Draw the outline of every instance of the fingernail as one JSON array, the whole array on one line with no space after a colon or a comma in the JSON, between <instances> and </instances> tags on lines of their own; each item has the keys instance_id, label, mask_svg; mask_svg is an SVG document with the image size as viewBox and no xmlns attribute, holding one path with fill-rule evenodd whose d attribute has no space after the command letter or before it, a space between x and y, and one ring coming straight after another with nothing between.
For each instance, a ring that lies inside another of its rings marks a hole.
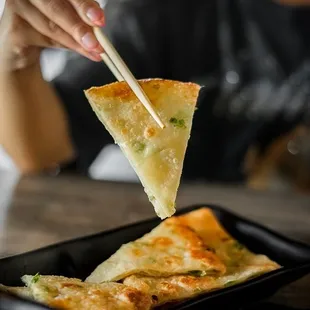
<instances>
[{"instance_id":1,"label":"fingernail","mask_svg":"<svg viewBox=\"0 0 310 310\"><path fill-rule=\"evenodd\" d=\"M98 53L91 52L90 54L94 60L99 61L101 61L102 60L100 56L101 55L96 54Z\"/></svg>"},{"instance_id":2,"label":"fingernail","mask_svg":"<svg viewBox=\"0 0 310 310\"><path fill-rule=\"evenodd\" d=\"M102 24L103 22L104 24L104 15L103 11L99 8L90 8L87 12L86 14L89 19L93 22Z\"/></svg>"},{"instance_id":3,"label":"fingernail","mask_svg":"<svg viewBox=\"0 0 310 310\"><path fill-rule=\"evenodd\" d=\"M101 20L94 22L97 26L101 26L101 27L105 26L105 18L102 18Z\"/></svg>"},{"instance_id":4,"label":"fingernail","mask_svg":"<svg viewBox=\"0 0 310 310\"><path fill-rule=\"evenodd\" d=\"M104 52L104 50L100 45L93 51L96 52L98 54L100 54Z\"/></svg>"},{"instance_id":5,"label":"fingernail","mask_svg":"<svg viewBox=\"0 0 310 310\"><path fill-rule=\"evenodd\" d=\"M98 46L98 42L95 36L91 33L89 33L85 34L82 38L82 44L88 49L93 49L97 47Z\"/></svg>"}]
</instances>

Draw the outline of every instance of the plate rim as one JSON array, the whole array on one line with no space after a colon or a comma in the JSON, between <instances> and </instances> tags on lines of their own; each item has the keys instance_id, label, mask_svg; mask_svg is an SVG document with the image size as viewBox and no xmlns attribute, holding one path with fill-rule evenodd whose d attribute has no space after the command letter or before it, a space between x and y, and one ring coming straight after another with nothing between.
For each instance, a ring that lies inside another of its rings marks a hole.
<instances>
[{"instance_id":1,"label":"plate rim","mask_svg":"<svg viewBox=\"0 0 310 310\"><path fill-rule=\"evenodd\" d=\"M281 234L257 222L240 215L236 212L228 210L224 207L220 206L216 204L205 204L199 203L184 207L176 211L176 213L172 216L176 216L188 213L192 211L197 210L203 208L207 208L224 213L241 221L264 231L283 241L291 244L297 247L300 247L310 251L310 244L300 241L292 239ZM125 229L130 229L138 226L143 225L154 222L154 223L158 222L159 223L163 221L157 217L153 217L131 223L118 226L117 227L78 237L58 242L45 246L35 249L16 254L11 255L0 258L0 263L4 261L28 255L34 254L38 252L44 251L75 242L81 241L105 235L113 234ZM310 257L309 262L310 264Z\"/></svg>"},{"instance_id":2,"label":"plate rim","mask_svg":"<svg viewBox=\"0 0 310 310\"><path fill-rule=\"evenodd\" d=\"M297 264L293 266L283 266L279 269L267 273L236 285L209 292L185 301L178 303L167 309L186 309L190 307L194 307L211 299L220 297L224 294L223 298L228 294L234 294L246 288L266 282L289 273L302 273L302 276L298 276L297 279L310 273L310 255L309 257L309 262ZM213 211L222 213L266 232L267 233L272 235L282 241L309 251L310 254L310 245L302 242L291 239L263 225L238 214L238 213L227 209L216 204L203 204L193 204L178 210L174 215L177 216L202 208L209 208ZM0 263L25 256L34 254L45 251L51 250L60 246L65 246L71 243L82 241L119 232L125 229L130 229L140 225L161 223L161 220L157 217L153 217L147 219L119 226L114 228L91 234L67 240L52 244L33 250L22 253L1 258ZM53 309L40 303L29 300L25 298L10 294L1 290L1 294L9 296L14 299L25 302L29 305L33 304L42 307L42 309ZM282 287L278 286L273 289L276 291Z\"/></svg>"}]
</instances>

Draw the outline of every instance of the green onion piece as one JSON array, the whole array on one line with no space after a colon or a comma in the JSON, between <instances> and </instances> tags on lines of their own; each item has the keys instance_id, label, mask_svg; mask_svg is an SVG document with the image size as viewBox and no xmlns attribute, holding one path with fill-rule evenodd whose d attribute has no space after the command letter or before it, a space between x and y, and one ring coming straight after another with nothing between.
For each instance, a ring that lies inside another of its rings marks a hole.
<instances>
[{"instance_id":1,"label":"green onion piece","mask_svg":"<svg viewBox=\"0 0 310 310\"><path fill-rule=\"evenodd\" d=\"M205 276L205 272L204 271L196 270L191 270L193 271L189 271L188 274L195 277L201 277Z\"/></svg>"},{"instance_id":2,"label":"green onion piece","mask_svg":"<svg viewBox=\"0 0 310 310\"><path fill-rule=\"evenodd\" d=\"M175 127L182 128L186 128L185 122L184 119L178 119L174 117L170 118L169 122Z\"/></svg>"},{"instance_id":3,"label":"green onion piece","mask_svg":"<svg viewBox=\"0 0 310 310\"><path fill-rule=\"evenodd\" d=\"M244 245L243 245L236 241L234 245L234 247L238 250L243 250L245 248Z\"/></svg>"},{"instance_id":4,"label":"green onion piece","mask_svg":"<svg viewBox=\"0 0 310 310\"><path fill-rule=\"evenodd\" d=\"M146 146L144 143L139 142L135 142L133 145L135 152L136 152L140 153L144 151Z\"/></svg>"},{"instance_id":5,"label":"green onion piece","mask_svg":"<svg viewBox=\"0 0 310 310\"><path fill-rule=\"evenodd\" d=\"M229 281L223 286L225 287L229 287L237 284L239 282L235 281Z\"/></svg>"},{"instance_id":6,"label":"green onion piece","mask_svg":"<svg viewBox=\"0 0 310 310\"><path fill-rule=\"evenodd\" d=\"M34 275L31 281L33 284L37 283L38 282L40 278L40 274L38 273Z\"/></svg>"},{"instance_id":7,"label":"green onion piece","mask_svg":"<svg viewBox=\"0 0 310 310\"><path fill-rule=\"evenodd\" d=\"M151 202L155 201L155 196L149 196L149 201Z\"/></svg>"}]
</instances>

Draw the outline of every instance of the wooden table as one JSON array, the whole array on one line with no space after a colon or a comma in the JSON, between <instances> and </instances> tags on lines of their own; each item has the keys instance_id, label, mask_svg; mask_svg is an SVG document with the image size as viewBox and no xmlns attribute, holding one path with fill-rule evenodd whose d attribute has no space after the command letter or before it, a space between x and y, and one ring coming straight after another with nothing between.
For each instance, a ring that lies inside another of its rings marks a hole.
<instances>
[{"instance_id":1,"label":"wooden table","mask_svg":"<svg viewBox=\"0 0 310 310\"><path fill-rule=\"evenodd\" d=\"M47 177L22 178L16 186L13 197L2 217L0 245L0 256L14 254L30 250L60 241L98 232L118 226L134 222L154 216L154 212L145 195L141 186L137 184L124 184L97 182L82 178L70 177L51 178ZM291 238L310 244L310 197L297 195L292 193L258 192L236 187L227 187L194 184L182 186L179 192L178 201L179 207L197 203L213 203L221 205L273 229ZM283 304L306 309L310 309L310 276L308 276L281 290L272 300Z\"/></svg>"}]
</instances>

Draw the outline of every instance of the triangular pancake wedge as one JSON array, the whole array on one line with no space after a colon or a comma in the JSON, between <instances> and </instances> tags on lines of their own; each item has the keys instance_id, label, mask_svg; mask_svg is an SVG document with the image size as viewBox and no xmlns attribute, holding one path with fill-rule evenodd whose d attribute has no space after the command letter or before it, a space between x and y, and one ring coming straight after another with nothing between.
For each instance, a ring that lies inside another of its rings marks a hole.
<instances>
[{"instance_id":1,"label":"triangular pancake wedge","mask_svg":"<svg viewBox=\"0 0 310 310\"><path fill-rule=\"evenodd\" d=\"M155 306L170 302L174 302L195 297L195 296L215 290L221 289L244 282L258 276L275 270L281 268L278 264L264 255L254 254L228 234L220 224L209 208L203 208L178 217L174 217L168 220L176 220L193 230L202 238L203 242L212 248L217 256L226 265L226 272L219 276L184 275L173 275L169 277L153 277L133 275L126 278L123 283L129 286L134 287L154 297L153 300Z\"/></svg>"},{"instance_id":2,"label":"triangular pancake wedge","mask_svg":"<svg viewBox=\"0 0 310 310\"><path fill-rule=\"evenodd\" d=\"M60 276L41 276L37 275L33 276L26 275L22 277L22 279L29 289L34 299L38 302L58 309L77 310L84 310L88 309L95 310L146 310L150 309L151 303L151 299L148 295L129 287L119 283L93 284L85 283L78 279L67 278Z\"/></svg>"},{"instance_id":3,"label":"triangular pancake wedge","mask_svg":"<svg viewBox=\"0 0 310 310\"><path fill-rule=\"evenodd\" d=\"M183 163L191 130L193 117L200 88L197 84L155 79L138 81L166 127L161 129L131 90L126 82L118 82L100 87L94 87L84 92L97 116L122 150L136 172L158 216L163 219L174 214L175 210L175 202L183 167Z\"/></svg>"},{"instance_id":4,"label":"triangular pancake wedge","mask_svg":"<svg viewBox=\"0 0 310 310\"><path fill-rule=\"evenodd\" d=\"M0 290L16 295L20 297L22 297L30 299L32 298L31 292L30 292L29 288L25 287L11 287L5 286L1 284L0 285Z\"/></svg>"},{"instance_id":5,"label":"triangular pancake wedge","mask_svg":"<svg viewBox=\"0 0 310 310\"><path fill-rule=\"evenodd\" d=\"M121 280L131 275L145 275L155 277L166 277L172 275L192 274L213 275L219 275L225 272L225 266L194 231L184 226L178 219L170 218L163 222L149 233L137 240L124 245L113 255L107 260L97 267L93 273L85 280L88 282L99 283L104 282Z\"/></svg>"}]
</instances>

